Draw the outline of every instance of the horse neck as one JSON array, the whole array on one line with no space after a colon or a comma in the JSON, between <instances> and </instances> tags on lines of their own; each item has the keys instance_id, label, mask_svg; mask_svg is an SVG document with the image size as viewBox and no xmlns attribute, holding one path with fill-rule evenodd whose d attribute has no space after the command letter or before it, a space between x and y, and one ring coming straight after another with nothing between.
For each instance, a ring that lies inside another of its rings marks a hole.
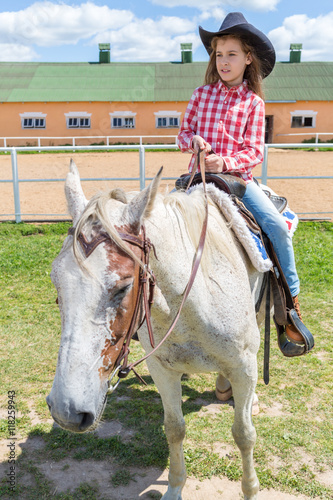
<instances>
[{"instance_id":1,"label":"horse neck","mask_svg":"<svg viewBox=\"0 0 333 500\"><path fill-rule=\"evenodd\" d=\"M154 271L157 276L159 285L163 283L164 289L169 289L170 284L183 292L191 273L194 251L193 243L189 235L186 222L180 213L165 205L162 200L159 200L146 224L147 234L150 240L155 246L158 260L153 261ZM207 290L209 276L216 274L223 276L224 271L230 273L230 265L237 273L245 265L254 299L259 293L260 287L263 274L258 272L252 265L246 253L236 239L233 232L227 224L222 214L221 214L214 205L209 207L209 226L211 231L210 240L205 245L210 245L207 260L207 273L198 273L196 280L200 282L201 287ZM201 228L199 224L196 229L199 240ZM209 261L211 257L210 251L214 255L213 264ZM201 267L205 272L205 263Z\"/></svg>"}]
</instances>

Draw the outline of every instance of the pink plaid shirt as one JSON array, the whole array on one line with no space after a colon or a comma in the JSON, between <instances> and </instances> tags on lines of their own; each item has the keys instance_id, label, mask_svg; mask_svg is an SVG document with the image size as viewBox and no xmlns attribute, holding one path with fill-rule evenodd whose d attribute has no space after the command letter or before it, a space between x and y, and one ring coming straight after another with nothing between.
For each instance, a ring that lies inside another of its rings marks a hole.
<instances>
[{"instance_id":1,"label":"pink plaid shirt","mask_svg":"<svg viewBox=\"0 0 333 500\"><path fill-rule=\"evenodd\" d=\"M200 87L195 90L188 104L180 129L177 141L178 145L182 152L195 152L192 148L192 139L194 135L199 135L211 145L216 154L222 157L224 161L223 171L243 178L245 182L253 181L252 170L255 166L263 161L265 116L265 106L263 100L248 88L246 79L242 84L236 87L228 88L221 82ZM189 166L189 171L192 171L196 156L193 154Z\"/></svg>"}]
</instances>

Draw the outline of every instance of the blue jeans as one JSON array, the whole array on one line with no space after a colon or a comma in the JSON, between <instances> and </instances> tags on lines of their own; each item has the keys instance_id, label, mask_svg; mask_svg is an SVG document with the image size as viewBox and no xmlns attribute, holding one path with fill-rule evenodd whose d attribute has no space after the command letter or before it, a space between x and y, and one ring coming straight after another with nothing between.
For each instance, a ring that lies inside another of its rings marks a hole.
<instances>
[{"instance_id":1,"label":"blue jeans","mask_svg":"<svg viewBox=\"0 0 333 500\"><path fill-rule=\"evenodd\" d=\"M245 195L242 200L247 209L252 212L261 228L266 233L272 244L293 297L299 294L300 287L299 280L296 269L292 239L288 231L288 227L283 217L277 210L268 197L254 181L247 184Z\"/></svg>"}]
</instances>

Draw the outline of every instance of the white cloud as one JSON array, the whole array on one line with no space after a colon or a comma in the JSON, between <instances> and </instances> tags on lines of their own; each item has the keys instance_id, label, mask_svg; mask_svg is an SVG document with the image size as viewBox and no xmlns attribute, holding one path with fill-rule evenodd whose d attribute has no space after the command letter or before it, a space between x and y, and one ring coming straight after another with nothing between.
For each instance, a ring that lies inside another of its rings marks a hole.
<instances>
[{"instance_id":1,"label":"white cloud","mask_svg":"<svg viewBox=\"0 0 333 500\"><path fill-rule=\"evenodd\" d=\"M197 29L197 19L190 19L173 16L163 16L156 20L148 18L144 19L137 18L131 11L111 9L107 6L98 6L90 1L75 6L62 3L56 3L46 0L37 2L23 10L0 13L0 43L9 43L8 47L12 47L12 55L8 55L10 60L31 60L38 59L38 54L30 47L52 47L70 44L75 44L84 41L88 44L95 44L99 42L111 42L111 56L113 60L134 61L155 61L180 60L180 42L192 42L195 50L200 44ZM26 46L24 59L21 50L22 46Z\"/></svg>"},{"instance_id":2,"label":"white cloud","mask_svg":"<svg viewBox=\"0 0 333 500\"><path fill-rule=\"evenodd\" d=\"M152 4L160 5L166 7L179 7L184 6L201 10L207 12L213 8L219 8L223 7L230 6L238 10L246 9L253 10L270 11L275 9L280 0L211 0L150 0Z\"/></svg>"},{"instance_id":3,"label":"white cloud","mask_svg":"<svg viewBox=\"0 0 333 500\"><path fill-rule=\"evenodd\" d=\"M225 11L219 7L214 7L210 9L202 11L199 17L199 23L204 22L208 19L212 18L217 20L219 26L226 15Z\"/></svg>"},{"instance_id":4,"label":"white cloud","mask_svg":"<svg viewBox=\"0 0 333 500\"><path fill-rule=\"evenodd\" d=\"M34 60L38 58L38 54L34 50L27 46L18 44L14 44L0 43L0 62L9 62L13 61L28 62Z\"/></svg>"},{"instance_id":5,"label":"white cloud","mask_svg":"<svg viewBox=\"0 0 333 500\"><path fill-rule=\"evenodd\" d=\"M110 9L106 6L98 6L91 2L84 3L78 6L72 6L64 4L56 4L49 1L35 3L23 10L18 11L0 13L0 42L9 42L15 44L22 44L44 46L53 46L72 43L76 43L82 39L89 38L106 29L118 29L124 26L134 18L134 14L127 10L118 10Z\"/></svg>"},{"instance_id":6,"label":"white cloud","mask_svg":"<svg viewBox=\"0 0 333 500\"><path fill-rule=\"evenodd\" d=\"M333 12L330 12L329 14L315 18L310 18L306 15L296 15L288 17L284 20L283 25L269 32L268 36L275 47L278 60L284 61L289 60L289 51L290 43L302 43L303 45L301 61L312 61L316 60L323 61L332 61L333 31Z\"/></svg>"},{"instance_id":7,"label":"white cloud","mask_svg":"<svg viewBox=\"0 0 333 500\"><path fill-rule=\"evenodd\" d=\"M174 17L163 17L157 21L150 19L135 19L124 27L118 30L114 30L98 35L91 40L91 44L96 44L102 41L110 41L111 45L111 60L134 61L157 61L180 60L180 42L192 42L194 51L201 43L197 33L197 27L195 23L186 19Z\"/></svg>"}]
</instances>

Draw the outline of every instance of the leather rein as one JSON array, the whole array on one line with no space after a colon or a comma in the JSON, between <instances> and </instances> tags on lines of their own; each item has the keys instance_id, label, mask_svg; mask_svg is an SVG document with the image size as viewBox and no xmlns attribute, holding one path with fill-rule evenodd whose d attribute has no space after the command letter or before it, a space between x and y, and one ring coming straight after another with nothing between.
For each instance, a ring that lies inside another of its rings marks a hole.
<instances>
[{"instance_id":1,"label":"leather rein","mask_svg":"<svg viewBox=\"0 0 333 500\"><path fill-rule=\"evenodd\" d=\"M149 267L149 256L152 249L156 258L157 258L154 246L146 236L145 229L143 225L139 236L137 236L122 232L117 232L121 239L131 245L135 245L141 249L141 260L143 264L139 274L139 285L133 314L128 331L125 335L123 344L119 355L115 362L113 371L108 380L108 389L107 394L111 394L117 387L121 379L126 378L131 370L145 385L146 383L136 371L135 367L144 361L159 349L159 348L167 339L174 329L177 323L184 305L192 287L200 264L206 236L208 219L208 204L205 177L205 152L200 152L197 156L197 161L192 171L190 180L186 190L187 192L199 165L201 171L203 186L205 205L205 215L198 245L193 261L190 277L184 291L181 303L177 312L168 330L160 342L155 346L153 331L151 323L151 308L153 303L156 280L153 272ZM135 331L143 325L144 321L146 321L150 342L152 349L148 354L136 361L128 364L128 357L130 352L129 345ZM102 231L89 242L81 232L77 237L86 258L96 249L98 245L106 241L111 241L110 237L107 233ZM74 236L75 232L75 226L69 229L68 234ZM116 374L119 378L113 386L112 381Z\"/></svg>"}]
</instances>

